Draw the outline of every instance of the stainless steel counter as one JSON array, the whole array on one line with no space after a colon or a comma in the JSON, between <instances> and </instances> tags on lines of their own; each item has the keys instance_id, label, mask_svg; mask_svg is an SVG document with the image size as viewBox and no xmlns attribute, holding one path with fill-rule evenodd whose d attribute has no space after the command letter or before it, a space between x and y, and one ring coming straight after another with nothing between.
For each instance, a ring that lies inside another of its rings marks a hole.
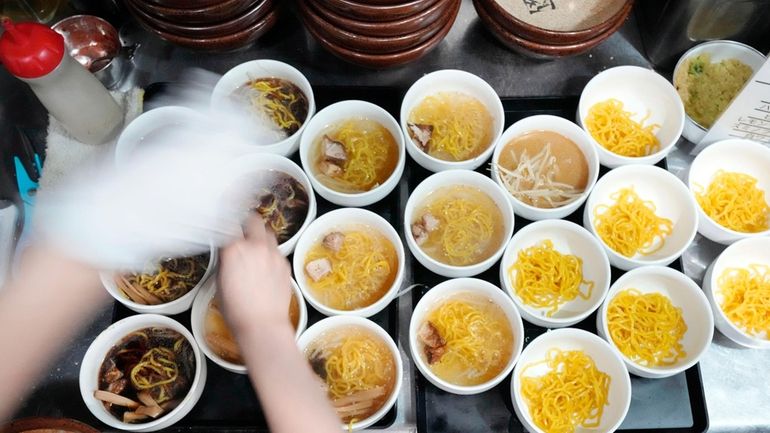
<instances>
[{"instance_id":1,"label":"stainless steel counter","mask_svg":"<svg viewBox=\"0 0 770 433\"><path fill-rule=\"evenodd\" d=\"M587 81L601 70L618 65L650 66L644 55L636 24L633 18L616 35L589 53L576 57L551 61L532 60L506 50L484 31L469 0L464 0L458 20L444 42L425 58L411 65L389 70L379 71L352 66L335 58L315 44L294 17L284 17L280 25L254 46L230 53L200 53L175 47L158 40L129 22L120 31L126 41L139 44L134 61L134 68L121 87L144 86L153 82L177 80L186 68L199 67L221 73L244 61L259 58L273 58L291 63L306 74L313 85L389 86L404 89L423 74L437 69L454 68L470 71L486 79L503 98L578 95ZM701 363L712 432L770 432L770 376L765 371L770 365L770 351L747 350L738 348L717 332L711 347ZM93 420L80 400L77 384L79 363L85 350L95 336L110 323L110 311L103 311L80 337L74 341L55 369L43 379L19 415L67 416L85 420ZM4 95L0 108L0 122L14 122L28 131L45 126L44 112L29 91L2 71L0 75L0 94ZM395 432L415 432L414 393L414 372L409 361L396 423L388 430ZM706 267L721 250L719 246L699 237L684 256L686 273L699 281ZM692 145L683 140L669 159L670 170L682 176L691 158L688 153ZM408 321L412 311L411 298L406 295L398 300L402 335L407 335ZM406 339L400 339L404 360L408 361Z\"/></svg>"}]
</instances>

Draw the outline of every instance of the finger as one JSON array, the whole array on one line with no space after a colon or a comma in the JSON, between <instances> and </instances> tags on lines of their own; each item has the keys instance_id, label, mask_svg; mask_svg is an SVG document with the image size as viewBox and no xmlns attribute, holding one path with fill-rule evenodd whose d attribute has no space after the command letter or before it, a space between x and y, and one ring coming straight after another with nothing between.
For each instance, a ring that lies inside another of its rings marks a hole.
<instances>
[{"instance_id":1,"label":"finger","mask_svg":"<svg viewBox=\"0 0 770 433\"><path fill-rule=\"evenodd\" d=\"M247 240L252 240L260 243L266 241L267 232L264 221L259 215L254 215L249 218L244 229L244 235Z\"/></svg>"}]
</instances>

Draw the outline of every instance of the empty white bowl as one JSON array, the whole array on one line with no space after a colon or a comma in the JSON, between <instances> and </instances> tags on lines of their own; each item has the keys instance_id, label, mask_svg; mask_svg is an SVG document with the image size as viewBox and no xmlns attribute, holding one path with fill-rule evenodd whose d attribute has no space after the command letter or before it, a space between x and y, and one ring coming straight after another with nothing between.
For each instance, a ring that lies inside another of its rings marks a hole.
<instances>
[{"instance_id":1,"label":"empty white bowl","mask_svg":"<svg viewBox=\"0 0 770 433\"><path fill-rule=\"evenodd\" d=\"M688 178L688 186L693 195L700 189L706 190L716 174L720 170L728 172L738 172L752 176L758 180L757 187L765 191L765 200L770 200L770 148L755 142L743 139L727 139L708 146L697 155L690 166ZM743 238L765 236L770 235L770 229L755 233L748 233L740 232L724 227L708 216L696 202L699 217L698 232L707 238L718 243L729 244Z\"/></svg>"},{"instance_id":2,"label":"empty white bowl","mask_svg":"<svg viewBox=\"0 0 770 433\"><path fill-rule=\"evenodd\" d=\"M549 350L558 349L563 351L580 350L584 352L594 360L597 369L609 375L611 379L607 401L600 424L596 429L578 429L577 431L592 431L609 433L618 429L625 417L630 406L631 396L631 385L628 371L618 352L606 342L599 337L586 331L572 328L566 328L546 332L532 340L523 351L513 373L513 378L511 382L511 391L514 410L519 420L529 432L538 433L545 433L535 425L530 414L530 410L521 393L521 372L531 364L545 360ZM545 365L529 369L526 376L539 376L548 372Z\"/></svg>"},{"instance_id":3,"label":"empty white bowl","mask_svg":"<svg viewBox=\"0 0 770 433\"><path fill-rule=\"evenodd\" d=\"M599 159L596 149L588 133L572 122L560 117L549 115L535 115L520 120L509 127L497 141L492 159L492 177L504 190L508 192L500 176L498 165L501 153L510 141L529 132L542 131L548 131L557 133L573 141L580 149L585 157L588 167L588 177L585 189L581 196L570 203L560 207L551 209L539 208L525 203L508 193L515 214L531 220L539 220L551 218L557 219L568 216L583 204L597 180L599 171Z\"/></svg>"},{"instance_id":4,"label":"empty white bowl","mask_svg":"<svg viewBox=\"0 0 770 433\"><path fill-rule=\"evenodd\" d=\"M645 265L658 265L665 266L677 259L692 242L696 233L698 221L696 203L684 184L673 174L656 166L644 165L630 165L613 169L598 180L586 203L583 219L584 226L593 233L604 247L611 264L623 270L628 270ZM655 212L657 216L670 219L673 224L673 232L665 238L665 244L660 250L648 255L637 254L629 258L617 253L599 237L595 229L594 209L600 205L612 206L615 202L610 196L625 187L632 187L642 200L654 202L656 208Z\"/></svg>"},{"instance_id":5,"label":"empty white bowl","mask_svg":"<svg viewBox=\"0 0 770 433\"><path fill-rule=\"evenodd\" d=\"M601 164L611 168L629 164L655 164L664 158L673 148L681 136L685 119L684 108L680 98L673 85L664 78L652 70L636 66L618 66L606 70L593 77L585 87L580 97L577 120L586 131L596 147ZM633 119L640 122L649 112L650 116L644 124L657 124L661 126L655 133L661 145L657 152L643 157L629 157L616 154L603 147L592 137L585 125L585 120L591 107L595 104L611 98L617 99L623 102L624 110L634 113Z\"/></svg>"},{"instance_id":6,"label":"empty white bowl","mask_svg":"<svg viewBox=\"0 0 770 433\"><path fill-rule=\"evenodd\" d=\"M409 250L421 264L431 271L443 276L452 278L473 276L485 271L495 264L502 255L506 244L513 234L514 222L514 215L507 192L486 176L470 170L448 170L431 175L420 183L412 192L405 206L404 223L404 234ZM504 231L500 246L492 256L483 261L476 264L464 266L455 266L443 263L427 255L415 241L411 231L411 225L414 221L414 215L432 193L441 188L458 185L467 186L479 189L486 194L494 201L501 212L504 223Z\"/></svg>"},{"instance_id":7,"label":"empty white bowl","mask_svg":"<svg viewBox=\"0 0 770 433\"><path fill-rule=\"evenodd\" d=\"M400 123L406 143L407 152L420 165L428 170L435 172L452 169L467 169L472 170L477 168L487 160L494 150L494 144L502 134L504 123L504 112L500 98L495 91L486 81L471 73L459 70L440 70L425 75L416 81L408 90L403 99L400 111ZM463 161L448 161L436 158L424 152L412 140L408 130L408 120L412 111L424 98L441 92L456 92L463 93L476 98L484 105L493 119L493 134L486 150L474 158Z\"/></svg>"},{"instance_id":8,"label":"empty white bowl","mask_svg":"<svg viewBox=\"0 0 770 433\"><path fill-rule=\"evenodd\" d=\"M293 257L293 272L297 283L305 299L318 311L327 316L340 315L353 315L363 317L369 317L379 312L389 305L396 296L404 277L405 265L405 257L403 245L397 233L390 223L380 216L370 211L356 208L344 208L331 211L317 218L302 235L297 244ZM337 231L343 232L359 226L364 226L377 231L388 239L392 243L398 258L398 268L396 276L391 286L380 299L368 306L353 310L339 310L323 304L314 294L309 284L305 269L305 258L309 250L323 239L327 234Z\"/></svg>"},{"instance_id":9,"label":"empty white bowl","mask_svg":"<svg viewBox=\"0 0 770 433\"><path fill-rule=\"evenodd\" d=\"M415 307L410 320L409 335L409 342L412 358L421 374L433 384L444 391L460 395L469 395L482 393L494 387L509 375L517 361L522 350L525 335L521 317L510 298L498 287L483 280L472 278L459 278L445 281L430 289L420 300ZM464 292L485 297L502 309L510 322L513 338L511 357L506 366L497 376L486 382L478 385L468 386L454 384L439 377L432 371L424 358L423 345L419 340L418 333L427 316L444 301Z\"/></svg>"},{"instance_id":10,"label":"empty white bowl","mask_svg":"<svg viewBox=\"0 0 770 433\"><path fill-rule=\"evenodd\" d=\"M292 135L278 142L254 147L258 151L286 156L293 154L297 150L302 132L315 113L316 106L312 88L308 80L300 71L288 64L274 60L261 59L246 62L236 66L223 75L216 84L213 90L211 98L211 105L214 110L226 112L232 108L230 98L233 92L251 80L266 77L284 79L296 85L305 95L308 101L308 113L299 129Z\"/></svg>"},{"instance_id":11,"label":"empty white bowl","mask_svg":"<svg viewBox=\"0 0 770 433\"><path fill-rule=\"evenodd\" d=\"M320 111L311 119L302 135L300 143L300 156L302 164L309 177L314 188L320 196L337 205L358 207L370 205L382 199L392 191L401 179L405 164L404 138L395 119L384 109L372 103L356 100L346 100L328 106ZM354 118L376 121L390 132L395 140L399 152L397 164L390 176L381 184L366 192L352 193L340 192L321 183L317 178L312 157L316 141L330 127L339 122Z\"/></svg>"},{"instance_id":12,"label":"empty white bowl","mask_svg":"<svg viewBox=\"0 0 770 433\"><path fill-rule=\"evenodd\" d=\"M394 359L396 368L395 375L396 380L391 394L382 407L368 418L352 423L352 430L356 431L369 427L384 417L396 402L402 386L403 378L403 361L398 348L392 337L381 327L370 320L361 317L351 316L337 316L324 319L310 326L300 337L298 341L299 349L304 352L315 340L326 334L334 334L347 327L363 327L381 339L387 345ZM346 431L350 426L346 424L341 427Z\"/></svg>"},{"instance_id":13,"label":"empty white bowl","mask_svg":"<svg viewBox=\"0 0 770 433\"><path fill-rule=\"evenodd\" d=\"M740 240L727 247L709 266L703 280L703 289L710 302L716 327L720 332L736 343L747 348L770 349L770 334L766 337L751 335L728 319L721 306L723 300L718 281L727 268L746 268L751 264L757 264L770 265L770 237L757 237Z\"/></svg>"},{"instance_id":14,"label":"empty white bowl","mask_svg":"<svg viewBox=\"0 0 770 433\"><path fill-rule=\"evenodd\" d=\"M285 157L278 155L258 153L253 153L239 157L234 165L233 170L243 174L247 179L250 176L266 170L273 170L285 173L289 175L299 182L305 189L308 196L308 211L305 219L297 232L290 238L279 245L278 246L279 251L285 256L291 255L302 233L310 224L315 219L317 212L317 205L311 182L305 173L297 164ZM256 193L256 188L254 192L251 196L252 199Z\"/></svg>"},{"instance_id":15,"label":"empty white bowl","mask_svg":"<svg viewBox=\"0 0 770 433\"><path fill-rule=\"evenodd\" d=\"M128 317L112 324L96 337L85 353L80 369L79 378L79 386L81 395L86 406L92 414L102 422L114 428L121 430L139 432L149 432L161 430L171 426L186 416L193 408L201 397L205 386L207 375L207 368L206 361L191 333L180 323L170 318L154 314L141 314ZM190 389L178 406L162 417L145 423L126 423L118 419L107 410L102 402L94 397L94 393L99 387L99 372L102 364L109 351L125 337L131 333L149 327L159 327L171 329L184 336L192 347L195 359L195 371Z\"/></svg>"},{"instance_id":16,"label":"empty white bowl","mask_svg":"<svg viewBox=\"0 0 770 433\"><path fill-rule=\"evenodd\" d=\"M103 285L111 296L126 307L138 313L142 313L170 315L179 314L190 309L193 303L195 297L199 290L210 281L215 272L218 261L218 250L212 246L209 252L209 261L207 269L200 281L189 292L177 299L166 303L155 305L145 305L137 303L126 297L118 287L114 278L117 273L109 272L100 272L100 278Z\"/></svg>"},{"instance_id":17,"label":"empty white bowl","mask_svg":"<svg viewBox=\"0 0 770 433\"><path fill-rule=\"evenodd\" d=\"M122 166L139 145L152 145L154 138L161 139L164 132L184 130L185 134L194 134L196 130L201 131L207 121L203 114L190 108L179 106L166 106L150 110L136 117L121 133L115 146L115 162L118 167Z\"/></svg>"},{"instance_id":18,"label":"empty white bowl","mask_svg":"<svg viewBox=\"0 0 770 433\"><path fill-rule=\"evenodd\" d=\"M735 59L740 61L749 66L755 73L763 65L766 59L764 55L752 47L739 42L728 40L715 40L702 43L695 46L684 53L675 66L673 75L675 84L676 78L682 65L688 58L707 53L710 54L712 62L719 62L729 59ZM691 142L696 144L707 134L707 129L702 126L693 120L690 116L685 113L686 118L682 135Z\"/></svg>"},{"instance_id":19,"label":"empty white bowl","mask_svg":"<svg viewBox=\"0 0 770 433\"><path fill-rule=\"evenodd\" d=\"M195 298L191 312L191 328L195 339L202 352L213 362L226 370L234 373L243 374L247 374L247 369L245 365L231 362L224 359L211 349L206 340L206 317L210 303L216 294L218 287L217 282L213 282L199 291ZM307 324L307 309L305 305L304 299L294 279L291 279L291 289L298 302L299 312L298 324L295 333L297 340L305 329Z\"/></svg>"},{"instance_id":20,"label":"empty white bowl","mask_svg":"<svg viewBox=\"0 0 770 433\"><path fill-rule=\"evenodd\" d=\"M621 276L611 287L597 315L597 330L601 336L617 349L627 366L630 373L647 378L663 378L675 375L695 365L706 352L711 342L713 335L714 322L708 300L699 286L691 279L682 273L671 268L660 266L645 266L630 271ZM683 318L687 326L687 330L681 341L686 356L670 366L645 366L630 359L619 350L610 335L607 320L607 312L609 305L619 292L634 288L643 294L659 293L669 298L674 307L681 308Z\"/></svg>"},{"instance_id":21,"label":"empty white bowl","mask_svg":"<svg viewBox=\"0 0 770 433\"><path fill-rule=\"evenodd\" d=\"M538 326L553 328L571 326L585 319L600 306L609 288L611 277L609 261L603 247L593 235L581 226L565 220L545 220L532 223L520 229L513 237L506 248L500 267L500 280L503 287L513 299L514 303L524 319ZM508 270L518 259L518 253L522 250L542 243L545 240L551 240L556 250L563 254L571 254L580 257L583 262L583 279L595 283L589 299L583 299L579 296L575 299L564 304L549 318L546 314L550 309L537 308L524 304L514 289L515 270L512 278Z\"/></svg>"}]
</instances>

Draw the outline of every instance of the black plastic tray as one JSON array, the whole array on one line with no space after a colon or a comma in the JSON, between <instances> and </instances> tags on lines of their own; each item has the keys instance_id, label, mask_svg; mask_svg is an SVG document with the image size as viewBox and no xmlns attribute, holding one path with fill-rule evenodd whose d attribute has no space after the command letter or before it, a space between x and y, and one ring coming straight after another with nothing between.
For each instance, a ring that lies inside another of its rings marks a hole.
<instances>
[{"instance_id":1,"label":"black plastic tray","mask_svg":"<svg viewBox=\"0 0 770 433\"><path fill-rule=\"evenodd\" d=\"M708 418L699 365L695 365L687 371L666 379L645 379L631 375L632 399L628 415L618 431L633 433L702 433L708 429ZM442 391L420 375L417 379L417 402L418 432L423 433L443 433L522 432L526 431L513 412L510 390L510 377L486 393L470 396L458 396ZM550 114L574 120L578 102L578 98L551 98L547 99L511 99L503 101L507 126L522 118L537 114ZM414 258L410 256L415 281L431 287L446 279L427 270ZM416 185L430 173L418 167L413 167L405 172L409 185ZM525 346L534 338L547 330L524 321L525 337ZM499 263L477 277L499 286ZM596 333L596 312L575 326ZM583 205L565 219L582 225ZM515 232L532 222L516 216ZM417 303L427 289L413 292L413 303ZM612 267L612 282L622 275L623 271ZM681 271L681 263L678 259L671 267ZM488 171L488 166L482 166L478 171L483 173ZM608 170L602 167L600 177ZM665 168L665 162L660 162L660 166Z\"/></svg>"},{"instance_id":2,"label":"black plastic tray","mask_svg":"<svg viewBox=\"0 0 770 433\"><path fill-rule=\"evenodd\" d=\"M667 379L649 380L631 376L633 389L631 409L620 431L639 433L645 432L702 433L708 428L708 419L699 367L696 365L682 374ZM419 433L450 432L474 433L489 432L525 432L512 410L508 379L492 390L473 396L458 396L441 391L415 372L417 425ZM246 376L229 373L208 360L208 378L204 395L190 414L168 431L172 432L193 431L268 431L257 399ZM398 119L404 89L382 87L314 87L318 110L332 103L347 99L359 99L372 102L383 107ZM408 159L401 182L384 200L366 208L387 218L403 239L403 207L412 189L431 173ZM522 118L536 114L552 114L574 120L577 98L503 99L506 116L506 126ZM446 279L428 271L409 254L404 286L421 283L431 287ZM398 341L398 299L372 319L383 327ZM158 96L177 86L172 83L155 83L146 89L146 110L157 106ZM371 428L386 428L393 423L400 408L396 407ZM546 329L525 323L526 344ZM499 285L496 265L478 277ZM318 215L337 207L318 196ZM116 303L114 321L134 313ZM576 326L595 332L595 314ZM323 317L308 305L309 318L308 327ZM427 289L415 289L411 295L415 304ZM173 317L189 328L189 313ZM581 208L567 218L580 224ZM530 222L517 217L516 230ZM489 166L485 165L477 170L486 174ZM613 280L623 272L613 269ZM671 267L682 268L678 262Z\"/></svg>"}]
</instances>

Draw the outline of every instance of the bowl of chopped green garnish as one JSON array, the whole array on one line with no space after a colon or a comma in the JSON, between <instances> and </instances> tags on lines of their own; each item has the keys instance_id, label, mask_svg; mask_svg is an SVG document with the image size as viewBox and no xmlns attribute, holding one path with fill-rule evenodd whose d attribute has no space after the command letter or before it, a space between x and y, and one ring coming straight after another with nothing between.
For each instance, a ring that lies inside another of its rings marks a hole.
<instances>
[{"instance_id":1,"label":"bowl of chopped green garnish","mask_svg":"<svg viewBox=\"0 0 770 433\"><path fill-rule=\"evenodd\" d=\"M699 142L730 104L757 70L761 67L765 60L765 56L754 48L738 42L726 40L716 40L700 44L687 51L679 60L674 70L673 81L685 107L686 118L683 134L685 138L694 143Z\"/></svg>"}]
</instances>

